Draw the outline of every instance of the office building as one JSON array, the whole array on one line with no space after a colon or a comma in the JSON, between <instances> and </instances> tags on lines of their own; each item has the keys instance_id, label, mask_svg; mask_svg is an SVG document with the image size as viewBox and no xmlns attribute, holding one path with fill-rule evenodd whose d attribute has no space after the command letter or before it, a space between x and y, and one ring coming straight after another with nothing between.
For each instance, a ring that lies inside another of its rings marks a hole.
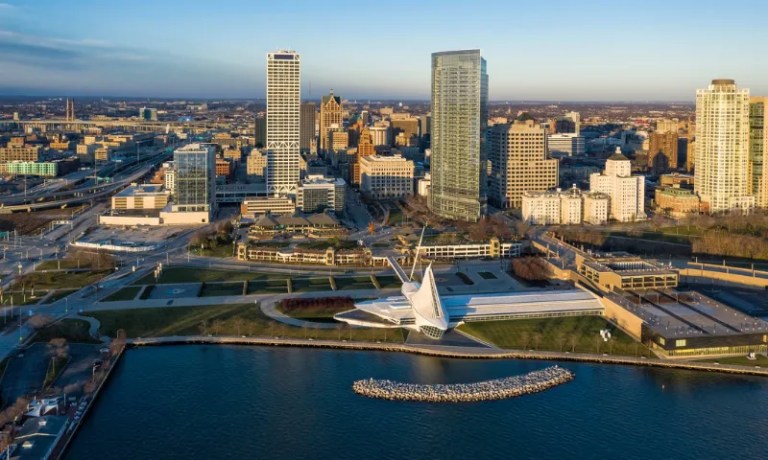
<instances>
[{"instance_id":1,"label":"office building","mask_svg":"<svg viewBox=\"0 0 768 460\"><path fill-rule=\"evenodd\" d=\"M255 119L255 129L254 146L257 148L266 148L267 139L267 120L266 115L257 116L257 115Z\"/></svg>"},{"instance_id":2,"label":"office building","mask_svg":"<svg viewBox=\"0 0 768 460\"><path fill-rule=\"evenodd\" d=\"M440 217L465 221L477 221L486 209L486 188L487 167L482 142L487 122L488 77L486 71L486 62L481 56L479 50L433 52L432 59L431 103L431 185L428 203L430 210Z\"/></svg>"},{"instance_id":3,"label":"office building","mask_svg":"<svg viewBox=\"0 0 768 460\"><path fill-rule=\"evenodd\" d=\"M142 107L139 111L139 118L143 121L158 121L158 113L156 108L152 108Z\"/></svg>"},{"instance_id":4,"label":"office building","mask_svg":"<svg viewBox=\"0 0 768 460\"><path fill-rule=\"evenodd\" d=\"M749 154L752 183L752 192L755 197L756 205L763 208L768 207L768 175L768 161L765 160L765 149L768 139L768 131L766 130L768 118L768 111L765 110L768 103L768 97L753 97L750 99L749 120L750 129L749 138Z\"/></svg>"},{"instance_id":5,"label":"office building","mask_svg":"<svg viewBox=\"0 0 768 460\"><path fill-rule=\"evenodd\" d=\"M678 168L678 148L679 142L677 130L660 133L656 132L651 133L649 137L649 147L647 159L647 167L656 175L661 174Z\"/></svg>"},{"instance_id":6,"label":"office building","mask_svg":"<svg viewBox=\"0 0 768 460\"><path fill-rule=\"evenodd\" d=\"M268 156L262 151L255 149L253 149L246 159L246 169L247 179L249 183L260 182L264 182L266 178L267 162Z\"/></svg>"},{"instance_id":7,"label":"office building","mask_svg":"<svg viewBox=\"0 0 768 460\"><path fill-rule=\"evenodd\" d=\"M553 134L572 134L575 136L579 136L580 132L580 115L578 112L570 111L561 116L553 118L550 122L550 132Z\"/></svg>"},{"instance_id":8,"label":"office building","mask_svg":"<svg viewBox=\"0 0 768 460\"><path fill-rule=\"evenodd\" d=\"M340 151L345 150L349 147L349 135L348 131L341 129L331 129L327 134L328 143L326 145L327 150L326 153L336 152Z\"/></svg>"},{"instance_id":9,"label":"office building","mask_svg":"<svg viewBox=\"0 0 768 460\"><path fill-rule=\"evenodd\" d=\"M391 131L389 126L383 124L380 124L369 127L369 130L371 137L372 144L375 146L386 146L391 145Z\"/></svg>"},{"instance_id":10,"label":"office building","mask_svg":"<svg viewBox=\"0 0 768 460\"><path fill-rule=\"evenodd\" d=\"M111 203L113 210L158 210L162 209L168 204L170 192L164 189L161 185L151 184L145 184L141 185L133 184L112 196Z\"/></svg>"},{"instance_id":11,"label":"office building","mask_svg":"<svg viewBox=\"0 0 768 460\"><path fill-rule=\"evenodd\" d=\"M215 207L215 149L213 145L199 144L190 144L175 150L174 154L175 188L173 194L174 198L172 212L193 212L204 213L210 217L210 213Z\"/></svg>"},{"instance_id":12,"label":"office building","mask_svg":"<svg viewBox=\"0 0 768 460\"><path fill-rule=\"evenodd\" d=\"M499 209L518 208L522 205L523 192L545 191L558 186L558 159L547 159L547 139L546 130L531 119L512 123L495 125L488 130L486 147L491 165L488 196L490 202Z\"/></svg>"},{"instance_id":13,"label":"office building","mask_svg":"<svg viewBox=\"0 0 768 460\"><path fill-rule=\"evenodd\" d=\"M315 131L316 133L316 104L313 102L306 102L301 105L301 118L300 141L300 151L304 153L316 153L317 149Z\"/></svg>"},{"instance_id":14,"label":"office building","mask_svg":"<svg viewBox=\"0 0 768 460\"><path fill-rule=\"evenodd\" d=\"M370 129L367 127L363 127L360 135L355 160L351 165L350 178L353 185L360 185L360 168L359 163L361 158L375 154L375 150L372 141L372 137L370 133Z\"/></svg>"},{"instance_id":15,"label":"office building","mask_svg":"<svg viewBox=\"0 0 768 460\"><path fill-rule=\"evenodd\" d=\"M335 150L333 149L331 133L343 129L343 110L340 96L334 96L333 89L328 96L323 96L321 100L319 128L320 144L320 151L324 153Z\"/></svg>"},{"instance_id":16,"label":"office building","mask_svg":"<svg viewBox=\"0 0 768 460\"><path fill-rule=\"evenodd\" d=\"M27 144L24 137L14 137L7 143L6 147L0 148L0 162L37 162L42 160L42 150L40 145Z\"/></svg>"},{"instance_id":17,"label":"office building","mask_svg":"<svg viewBox=\"0 0 768 460\"><path fill-rule=\"evenodd\" d=\"M414 163L398 155L391 156L371 155L360 158L360 169L361 177L360 190L375 198L399 198L413 194L414 172Z\"/></svg>"},{"instance_id":18,"label":"office building","mask_svg":"<svg viewBox=\"0 0 768 460\"><path fill-rule=\"evenodd\" d=\"M584 155L586 151L585 139L577 134L571 133L559 133L555 134L550 134L547 138L547 144L549 155L553 157L578 156Z\"/></svg>"},{"instance_id":19,"label":"office building","mask_svg":"<svg viewBox=\"0 0 768 460\"><path fill-rule=\"evenodd\" d=\"M296 206L298 210L309 213L330 210L337 212L344 212L344 205L346 182L340 178L330 178L318 175L311 175L302 181L297 190L296 199Z\"/></svg>"},{"instance_id":20,"label":"office building","mask_svg":"<svg viewBox=\"0 0 768 460\"><path fill-rule=\"evenodd\" d=\"M678 134L679 123L680 124L678 119L660 119L656 121L656 128L655 132L660 134L671 133Z\"/></svg>"},{"instance_id":21,"label":"office building","mask_svg":"<svg viewBox=\"0 0 768 460\"><path fill-rule=\"evenodd\" d=\"M390 126L394 132L396 137L396 145L408 146L413 145L418 145L419 131L419 120L418 118L407 116L409 117L393 118L390 122ZM397 137L401 139L398 143Z\"/></svg>"},{"instance_id":22,"label":"office building","mask_svg":"<svg viewBox=\"0 0 768 460\"><path fill-rule=\"evenodd\" d=\"M605 169L603 173L594 173L590 175L590 191L603 193L609 196L610 204L609 217L621 222L632 222L646 219L644 208L645 204L645 176L631 176L631 161L621 153L621 149L617 147L615 154L608 158Z\"/></svg>"},{"instance_id":23,"label":"office building","mask_svg":"<svg viewBox=\"0 0 768 460\"><path fill-rule=\"evenodd\" d=\"M293 194L300 176L300 106L301 102L300 87L300 55L293 51L278 51L267 55L267 167L266 182L268 194L279 195Z\"/></svg>"},{"instance_id":24,"label":"office building","mask_svg":"<svg viewBox=\"0 0 768 460\"><path fill-rule=\"evenodd\" d=\"M244 199L241 205L241 215L251 217L268 213L273 214L292 214L297 210L294 201L288 197L276 197L268 196L266 197L248 197Z\"/></svg>"},{"instance_id":25,"label":"office building","mask_svg":"<svg viewBox=\"0 0 768 460\"><path fill-rule=\"evenodd\" d=\"M749 164L749 90L737 88L734 80L724 79L714 79L707 89L697 90L696 101L695 184L695 190L711 213L735 209L748 209L754 205L754 197L751 193L752 183Z\"/></svg>"}]
</instances>

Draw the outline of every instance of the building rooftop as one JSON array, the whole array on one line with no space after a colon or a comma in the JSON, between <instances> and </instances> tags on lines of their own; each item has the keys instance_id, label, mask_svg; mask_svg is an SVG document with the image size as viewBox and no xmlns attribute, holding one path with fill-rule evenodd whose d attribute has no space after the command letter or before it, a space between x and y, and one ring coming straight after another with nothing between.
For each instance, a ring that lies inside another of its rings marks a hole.
<instances>
[{"instance_id":1,"label":"building rooftop","mask_svg":"<svg viewBox=\"0 0 768 460\"><path fill-rule=\"evenodd\" d=\"M167 194L168 192L163 190L163 184L132 184L132 185L124 189L115 195L117 197L124 197L137 196L148 195Z\"/></svg>"}]
</instances>

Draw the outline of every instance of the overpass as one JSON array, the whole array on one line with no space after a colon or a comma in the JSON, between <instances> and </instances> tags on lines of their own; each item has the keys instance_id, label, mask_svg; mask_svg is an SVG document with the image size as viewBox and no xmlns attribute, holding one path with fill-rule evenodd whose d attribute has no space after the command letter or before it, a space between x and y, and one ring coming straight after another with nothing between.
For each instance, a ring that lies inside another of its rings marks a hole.
<instances>
[{"instance_id":1,"label":"overpass","mask_svg":"<svg viewBox=\"0 0 768 460\"><path fill-rule=\"evenodd\" d=\"M61 129L77 131L95 127L100 128L116 128L142 132L164 132L167 126L173 131L190 131L194 133L200 133L215 129L230 129L231 122L205 121L167 122L155 121L144 121L135 119L69 120L63 118L61 119L19 120L0 120L0 127L8 128L13 126L37 128L44 132L51 129ZM252 128L255 129L255 123Z\"/></svg>"}]
</instances>

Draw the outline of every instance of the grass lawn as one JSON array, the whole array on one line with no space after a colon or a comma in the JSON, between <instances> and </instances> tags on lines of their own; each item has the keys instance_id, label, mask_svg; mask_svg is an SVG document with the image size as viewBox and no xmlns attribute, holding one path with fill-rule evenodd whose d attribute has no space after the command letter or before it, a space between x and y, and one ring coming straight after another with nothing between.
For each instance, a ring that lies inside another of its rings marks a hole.
<instances>
[{"instance_id":1,"label":"grass lawn","mask_svg":"<svg viewBox=\"0 0 768 460\"><path fill-rule=\"evenodd\" d=\"M381 289L392 288L399 288L402 284L397 276L393 275L376 275L378 281L380 285Z\"/></svg>"},{"instance_id":2,"label":"grass lawn","mask_svg":"<svg viewBox=\"0 0 768 460\"><path fill-rule=\"evenodd\" d=\"M310 320L325 320L332 319L335 314L345 311L349 311L353 307L345 306L310 306L299 308L294 308L288 311L284 310L278 303L277 310L289 316L296 318Z\"/></svg>"},{"instance_id":3,"label":"grass lawn","mask_svg":"<svg viewBox=\"0 0 768 460\"><path fill-rule=\"evenodd\" d=\"M566 351L578 353L605 353L632 356L648 356L649 352L646 347L638 343L602 318L595 316L510 320L467 323L460 326L460 330L489 342L501 348L514 349L531 349L549 351ZM607 344L599 337L599 330L607 328L611 330L612 338Z\"/></svg>"},{"instance_id":4,"label":"grass lawn","mask_svg":"<svg viewBox=\"0 0 768 460\"><path fill-rule=\"evenodd\" d=\"M484 272L479 272L479 274L483 279L487 280L498 279L498 277L494 274L490 272L482 271Z\"/></svg>"},{"instance_id":5,"label":"grass lawn","mask_svg":"<svg viewBox=\"0 0 768 460\"><path fill-rule=\"evenodd\" d=\"M80 260L69 258L63 258L58 260L47 260L40 263L36 266L36 270L40 271L45 270L85 269L91 267L91 261L87 260Z\"/></svg>"},{"instance_id":6,"label":"grass lawn","mask_svg":"<svg viewBox=\"0 0 768 460\"><path fill-rule=\"evenodd\" d=\"M48 342L52 339L57 338L63 338L72 343L99 343L98 340L90 336L89 331L89 322L77 319L65 319L48 326L37 331L32 342Z\"/></svg>"},{"instance_id":7,"label":"grass lawn","mask_svg":"<svg viewBox=\"0 0 768 460\"><path fill-rule=\"evenodd\" d=\"M243 294L243 282L231 282L229 283L204 283L200 292L200 297L227 296L238 296Z\"/></svg>"},{"instance_id":8,"label":"grass lawn","mask_svg":"<svg viewBox=\"0 0 768 460\"><path fill-rule=\"evenodd\" d=\"M698 361L712 363L717 362L721 364L728 364L755 367L753 366L768 367L768 357L756 353L756 359L752 360L749 359L745 356L725 357L719 358L711 358L696 360Z\"/></svg>"},{"instance_id":9,"label":"grass lawn","mask_svg":"<svg viewBox=\"0 0 768 460\"><path fill-rule=\"evenodd\" d=\"M103 299L100 300L104 302L119 301L124 301L133 300L142 288L139 286L129 286L124 288L123 288Z\"/></svg>"},{"instance_id":10,"label":"grass lawn","mask_svg":"<svg viewBox=\"0 0 768 460\"><path fill-rule=\"evenodd\" d=\"M329 291L333 291L329 280L326 276L319 278L302 278L292 279L292 291L296 292Z\"/></svg>"},{"instance_id":11,"label":"grass lawn","mask_svg":"<svg viewBox=\"0 0 768 460\"><path fill-rule=\"evenodd\" d=\"M256 294L287 293L287 280L268 280L266 281L252 281L248 282L247 293L249 295Z\"/></svg>"},{"instance_id":12,"label":"grass lawn","mask_svg":"<svg viewBox=\"0 0 768 460\"><path fill-rule=\"evenodd\" d=\"M51 295L45 300L44 304L50 304L62 299L76 292L79 289L58 289Z\"/></svg>"},{"instance_id":13,"label":"grass lawn","mask_svg":"<svg viewBox=\"0 0 768 460\"><path fill-rule=\"evenodd\" d=\"M102 278L113 271L111 270L98 270L96 271L74 272L36 272L26 275L12 286L11 290L20 290L23 285L27 290L33 285L35 289L44 290L48 290L65 288L79 288L92 283Z\"/></svg>"},{"instance_id":14,"label":"grass lawn","mask_svg":"<svg viewBox=\"0 0 768 460\"><path fill-rule=\"evenodd\" d=\"M375 288L374 287L369 276L364 276L344 277L338 276L334 277L338 291L339 290L369 289Z\"/></svg>"},{"instance_id":15,"label":"grass lawn","mask_svg":"<svg viewBox=\"0 0 768 460\"><path fill-rule=\"evenodd\" d=\"M229 244L223 244L219 245L214 248L209 248L201 249L197 248L191 250L192 253L201 256L215 257L224 258L233 257L233 247L231 243Z\"/></svg>"},{"instance_id":16,"label":"grass lawn","mask_svg":"<svg viewBox=\"0 0 768 460\"><path fill-rule=\"evenodd\" d=\"M163 270L156 284L164 284L195 282L238 281L248 281L278 279L286 279L287 275L240 271L218 270L211 269L184 267L170 267ZM155 284L154 274L150 274L138 280L135 284L139 285L144 284Z\"/></svg>"},{"instance_id":17,"label":"grass lawn","mask_svg":"<svg viewBox=\"0 0 768 460\"><path fill-rule=\"evenodd\" d=\"M404 331L400 329L383 329L351 328L340 323L338 329L324 330L294 327L274 321L264 315L255 303L209 306L181 307L169 307L93 312L89 315L101 320L101 334L115 337L117 329L124 329L128 337L143 337L210 334L215 335L236 335L343 340L403 342L405 338Z\"/></svg>"}]
</instances>

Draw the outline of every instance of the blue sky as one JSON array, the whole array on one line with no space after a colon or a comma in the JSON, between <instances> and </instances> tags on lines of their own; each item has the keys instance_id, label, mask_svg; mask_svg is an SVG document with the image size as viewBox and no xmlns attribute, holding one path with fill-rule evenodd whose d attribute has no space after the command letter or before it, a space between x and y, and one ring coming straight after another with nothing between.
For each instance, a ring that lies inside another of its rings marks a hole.
<instances>
[{"instance_id":1,"label":"blue sky","mask_svg":"<svg viewBox=\"0 0 768 460\"><path fill-rule=\"evenodd\" d=\"M498 1L406 0L374 1L294 0L252 1L153 0L108 1L84 0L0 0L0 94L99 95L121 96L227 98L264 96L264 65L266 52L282 48L296 49L302 56L302 97L317 97L331 89L349 99L428 99L430 83L430 54L435 51L480 48L488 62L491 100L586 101L590 100L693 101L696 88L705 87L713 77L733 78L756 95L768 95L768 29L765 25L768 3L761 0L648 0L640 2L597 0Z\"/></svg>"}]
</instances>

